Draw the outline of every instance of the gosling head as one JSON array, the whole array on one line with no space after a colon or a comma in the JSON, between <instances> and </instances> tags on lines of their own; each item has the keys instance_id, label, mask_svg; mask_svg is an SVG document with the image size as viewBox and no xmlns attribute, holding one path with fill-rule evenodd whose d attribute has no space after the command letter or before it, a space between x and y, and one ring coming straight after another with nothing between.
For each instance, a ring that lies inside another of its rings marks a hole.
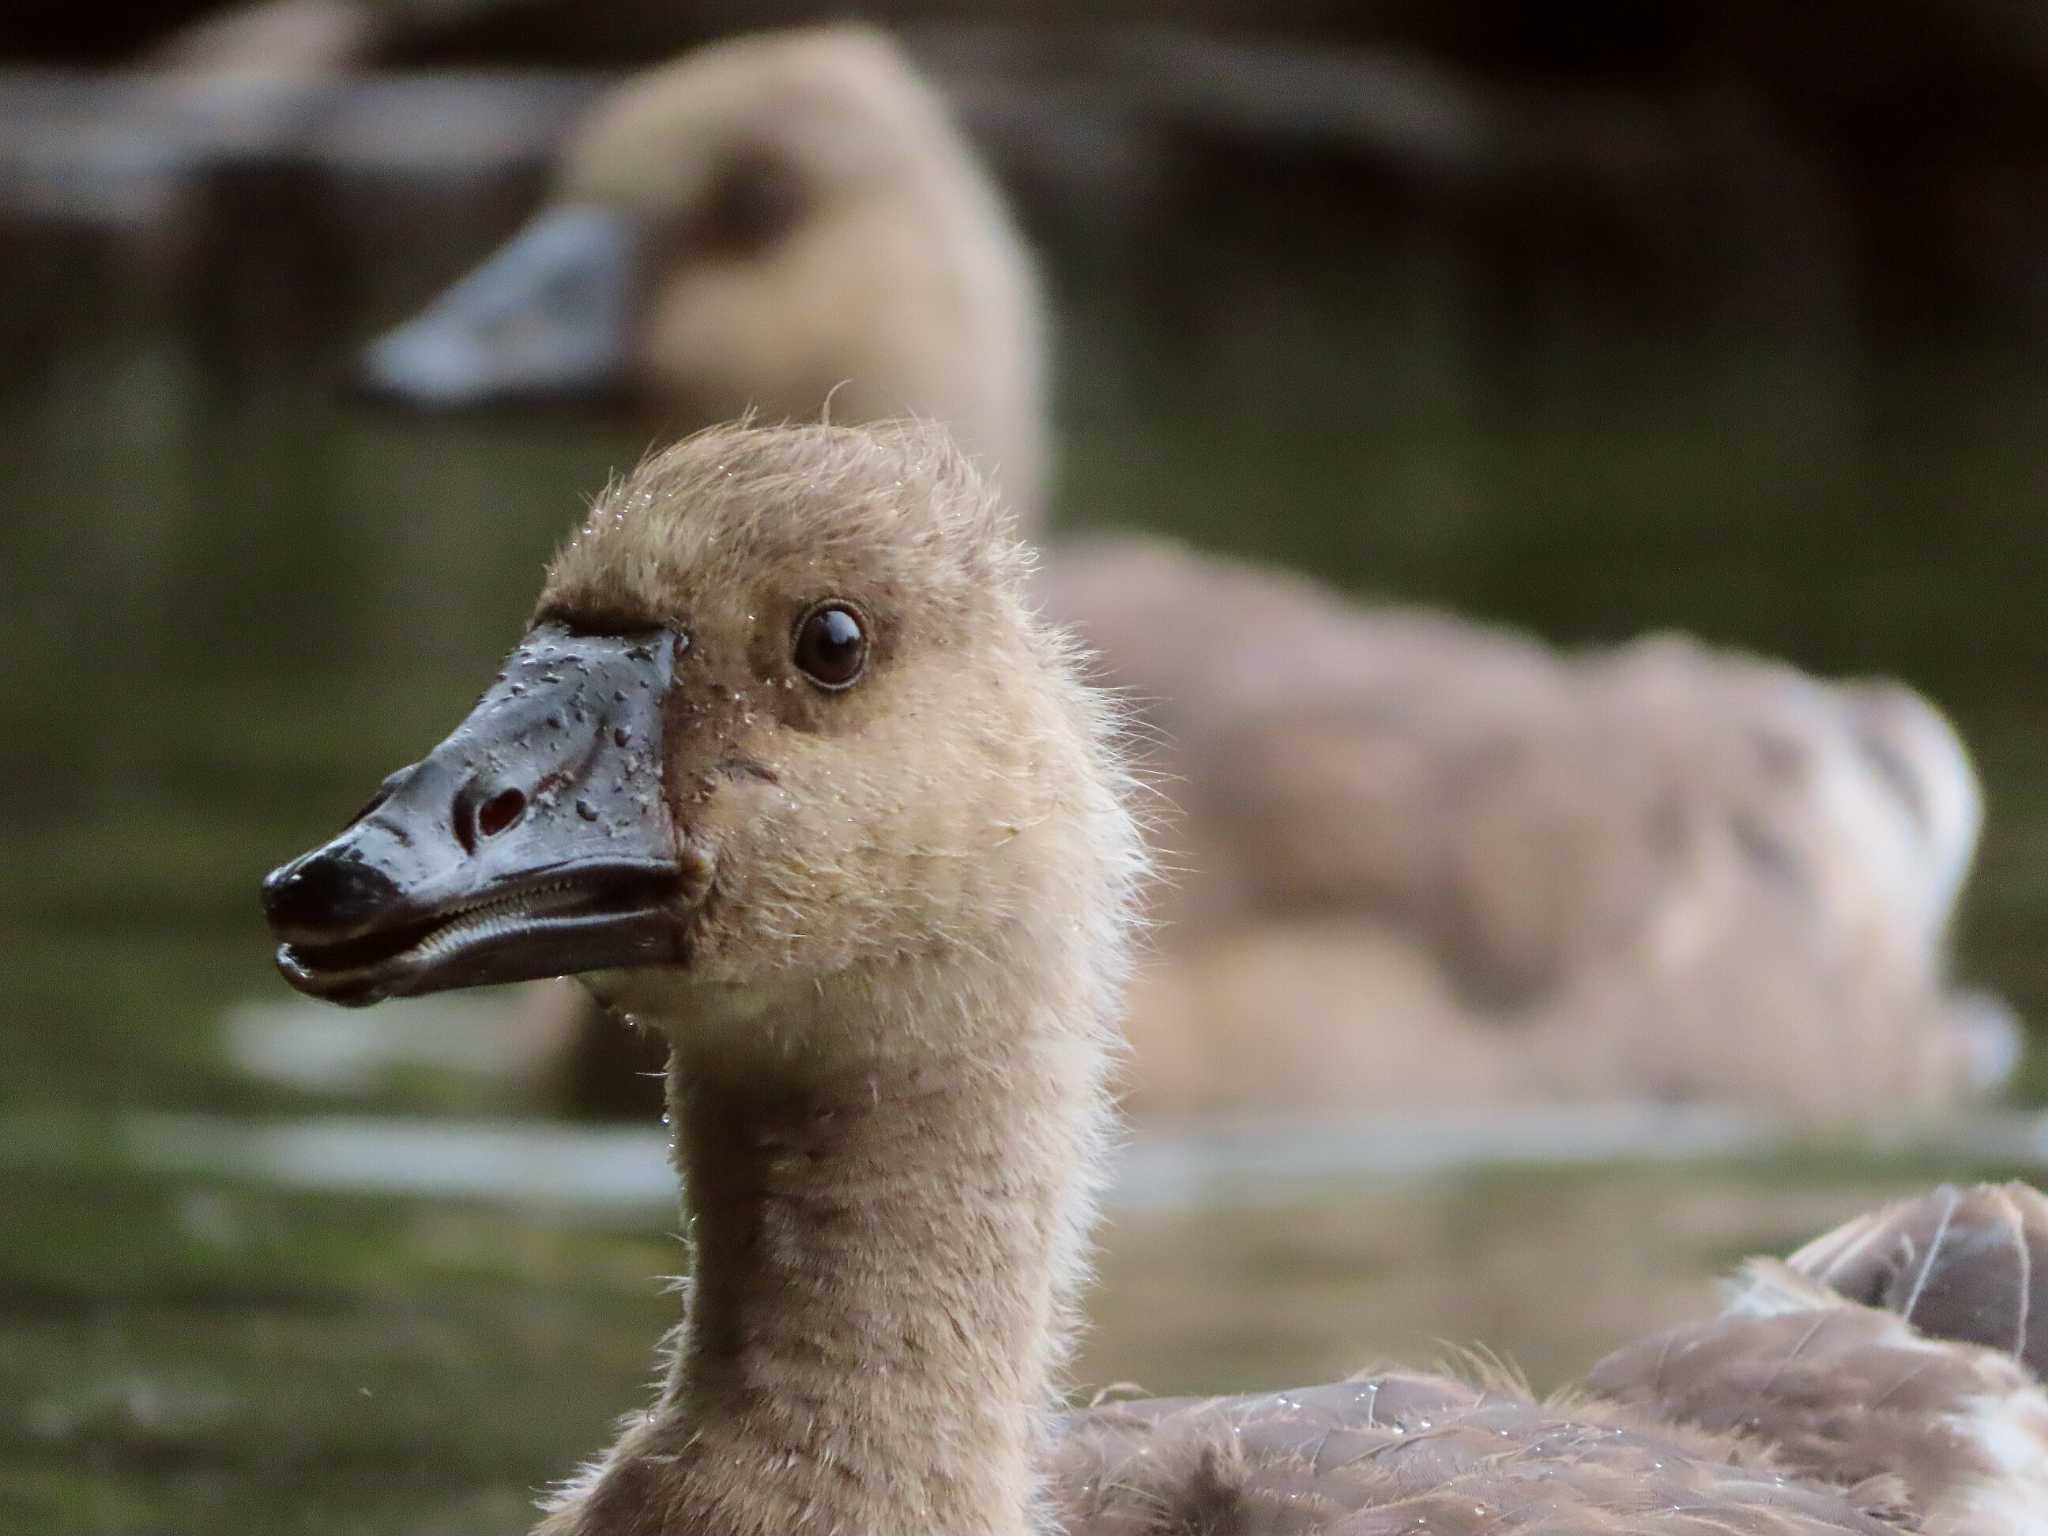
<instances>
[{"instance_id":1,"label":"gosling head","mask_svg":"<svg viewBox=\"0 0 2048 1536\"><path fill-rule=\"evenodd\" d=\"M263 895L286 979L312 995L348 1005L477 984L577 972L603 1000L652 1017L746 1011L792 987L815 995L834 975L908 974L933 956L996 956L1030 944L1069 954L1076 932L1113 951L1142 854L1122 799L1106 708L1076 677L1064 638L1040 624L1022 596L1029 558L969 465L931 428L719 428L672 447L602 497L552 566L531 627L463 725L420 762L399 771L339 837L271 874Z\"/></svg>"},{"instance_id":2,"label":"gosling head","mask_svg":"<svg viewBox=\"0 0 2048 1536\"><path fill-rule=\"evenodd\" d=\"M854 26L753 35L705 47L627 82L596 107L563 154L554 201L513 241L414 320L376 341L363 355L363 381L375 392L427 407L485 404L509 397L629 389L654 397L671 420L705 423L755 410L770 418L819 419L855 422L916 414L948 422L965 447L1000 464L1015 499L1038 470L1042 352L1036 272L1000 198L936 96L883 34Z\"/></svg>"}]
</instances>

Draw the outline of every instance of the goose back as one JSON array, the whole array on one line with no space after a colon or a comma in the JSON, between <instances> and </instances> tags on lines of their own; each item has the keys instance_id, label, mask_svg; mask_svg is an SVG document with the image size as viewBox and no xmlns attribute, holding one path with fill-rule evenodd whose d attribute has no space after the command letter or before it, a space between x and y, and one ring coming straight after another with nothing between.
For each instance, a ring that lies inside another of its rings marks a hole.
<instances>
[{"instance_id":1,"label":"goose back","mask_svg":"<svg viewBox=\"0 0 2048 1536\"><path fill-rule=\"evenodd\" d=\"M1741 1441L1629 1425L1613 1410L1538 1403L1508 1391L1432 1376L1390 1374L1251 1397L1159 1400L1097 1407L1069 1418L1054 1470L1057 1505L1067 1536L1482 1536L1540 1532L1552 1536L1897 1536L1898 1527L1878 1518L1887 1489L1841 1490L1789 1482L1762 1451Z\"/></svg>"},{"instance_id":2,"label":"goose back","mask_svg":"<svg viewBox=\"0 0 2048 1536\"><path fill-rule=\"evenodd\" d=\"M2048 1531L2048 1401L2038 1380L2011 1355L1915 1328L1900 1312L1857 1304L1782 1263L1756 1261L1728 1313L1635 1342L1600 1362L1588 1376L1588 1388L1617 1403L1713 1433L1740 1433L1770 1444L1787 1470L1847 1487L1896 1482L1902 1502L1930 1531L1996 1531L2008 1536L2037 1536ZM1966 1289L1997 1293L2006 1316L2026 1290L1995 1257L1985 1264L1958 1257L1956 1271L1968 1272Z\"/></svg>"},{"instance_id":3,"label":"goose back","mask_svg":"<svg viewBox=\"0 0 2048 1536\"><path fill-rule=\"evenodd\" d=\"M1160 1399L1100 1404L1067 1416L1052 1466L1053 1493L1068 1536L1363 1536L1629 1532L1633 1536L1819 1536L1823 1532L2037 1535L2048 1531L2048 1397L2026 1363L2047 1200L2027 1185L1940 1189L1845 1223L1781 1262L1752 1261L1722 1316L1660 1332L1616 1351L1593 1368L1583 1389L1543 1402L1497 1366L1469 1378L1376 1371L1343 1383L1241 1397Z\"/></svg>"}]
</instances>

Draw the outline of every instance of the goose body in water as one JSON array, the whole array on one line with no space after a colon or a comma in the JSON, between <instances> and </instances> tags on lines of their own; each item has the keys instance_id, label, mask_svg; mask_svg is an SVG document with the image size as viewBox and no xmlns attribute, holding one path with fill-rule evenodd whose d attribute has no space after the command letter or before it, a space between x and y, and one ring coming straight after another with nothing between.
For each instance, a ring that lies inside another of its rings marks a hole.
<instances>
[{"instance_id":1,"label":"goose body in water","mask_svg":"<svg viewBox=\"0 0 2048 1536\"><path fill-rule=\"evenodd\" d=\"M1508 1386L1402 1373L1253 1398L1117 1403L1060 1415L1053 1395L1073 1325L1111 1105L1109 1083L1146 859L1113 701L1085 683L1072 641L1033 612L1026 560L970 467L932 430L810 427L709 432L671 449L602 497L551 567L532 627L468 719L331 842L273 873L263 894L287 978L339 1004L566 972L664 1038L692 1272L657 1400L550 1503L545 1536L1137 1536L1366 1532L2038 1536L2048 1529L2048 1402L2030 1371L2046 1321L2031 1308L2048 1232L2039 1195L2016 1186L1875 1216L1783 1267L1758 1269L1728 1316L1615 1357L1579 1400L1538 1403Z\"/></svg>"},{"instance_id":2,"label":"goose body in water","mask_svg":"<svg viewBox=\"0 0 2048 1536\"><path fill-rule=\"evenodd\" d=\"M1147 773L1180 809L1156 834L1174 874L1152 898L1167 961L1147 971L1132 1002L1133 1105L1140 1110L1662 1098L1762 1102L1822 1119L1935 1112L2004 1081L2019 1035L2001 1006L1946 987L1946 931L1982 820L1978 783L1957 734L1923 698L1896 684L1823 684L1784 667L1671 639L1569 657L1522 637L1412 609L1361 607L1314 583L1155 540L1066 544L1038 577L1039 598L1099 654L1103 678L1127 691ZM626 83L596 109L565 152L554 202L506 250L365 356L374 387L416 403L463 403L632 378L673 414L701 421L741 411L850 422L908 412L947 423L1034 530L1046 500L1045 314L1033 263L999 194L938 98L881 34L832 27L724 41ZM624 1082L618 1034L584 1034L599 1098Z\"/></svg>"}]
</instances>

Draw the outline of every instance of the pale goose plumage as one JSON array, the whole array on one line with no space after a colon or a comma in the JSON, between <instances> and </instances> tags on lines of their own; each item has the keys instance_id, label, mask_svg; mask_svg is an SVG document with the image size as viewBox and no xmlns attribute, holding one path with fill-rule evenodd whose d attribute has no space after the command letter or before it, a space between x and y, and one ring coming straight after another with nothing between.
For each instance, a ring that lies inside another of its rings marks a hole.
<instances>
[{"instance_id":1,"label":"pale goose plumage","mask_svg":"<svg viewBox=\"0 0 2048 1536\"><path fill-rule=\"evenodd\" d=\"M1145 1110L1394 1098L1410 1105L1647 1096L1760 1101L1823 1116L1915 1114L1967 1099L2010 1073L2019 1037L2002 1007L1945 992L1945 932L1982 815L1976 780L1956 733L1924 699L1895 685L1825 685L1782 667L1673 640L1566 658L1528 639L1412 610L1360 608L1314 583L1149 540L1061 548L1041 588L1054 615L1078 628L1161 743L1148 766L1185 813L1161 831L1175 877L1160 890L1163 959L1133 1002L1134 1103ZM596 109L566 153L555 202L513 246L367 355L377 385L416 400L454 402L586 383L625 367L680 413L701 418L739 411L852 421L909 411L948 422L1035 525L1045 495L1044 319L1033 266L1006 209L938 101L881 35L831 28L722 42L628 83Z\"/></svg>"},{"instance_id":2,"label":"pale goose plumage","mask_svg":"<svg viewBox=\"0 0 2048 1536\"><path fill-rule=\"evenodd\" d=\"M1508 1385L1402 1373L1251 1398L1110 1404L1061 1417L1049 1412L1083 1274L1089 1209L1110 1114L1108 1075L1144 857L1113 710L1026 599L1025 563L972 472L930 431L814 428L711 432L676 447L606 494L553 565L531 631L465 724L332 842L273 874L264 891L286 975L312 994L348 1003L568 970L665 1037L693 1277L655 1405L626 1419L618 1445L553 1499L545 1536L1198 1536L1315 1533L2039 1536L2048 1529L2048 1399L2020 1361L2037 1335L2028 1276L2044 1230L2039 1195L2014 1185L1881 1214L1751 1277L1727 1316L1627 1349L1594 1371L1589 1397L1539 1404ZM1894 1307L1865 1306L1825 1286L1830 1276Z\"/></svg>"}]
</instances>

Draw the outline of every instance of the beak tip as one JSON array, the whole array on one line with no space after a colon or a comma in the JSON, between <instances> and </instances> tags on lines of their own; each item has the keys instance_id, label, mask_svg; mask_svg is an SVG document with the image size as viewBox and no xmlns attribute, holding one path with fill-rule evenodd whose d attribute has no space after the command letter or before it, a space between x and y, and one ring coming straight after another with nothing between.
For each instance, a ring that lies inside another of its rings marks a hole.
<instances>
[{"instance_id":1,"label":"beak tip","mask_svg":"<svg viewBox=\"0 0 2048 1536\"><path fill-rule=\"evenodd\" d=\"M392 879L348 844L349 832L339 839L272 872L262 883L261 900L267 922L280 937L311 936L321 939L350 936L399 899L399 892Z\"/></svg>"}]
</instances>

